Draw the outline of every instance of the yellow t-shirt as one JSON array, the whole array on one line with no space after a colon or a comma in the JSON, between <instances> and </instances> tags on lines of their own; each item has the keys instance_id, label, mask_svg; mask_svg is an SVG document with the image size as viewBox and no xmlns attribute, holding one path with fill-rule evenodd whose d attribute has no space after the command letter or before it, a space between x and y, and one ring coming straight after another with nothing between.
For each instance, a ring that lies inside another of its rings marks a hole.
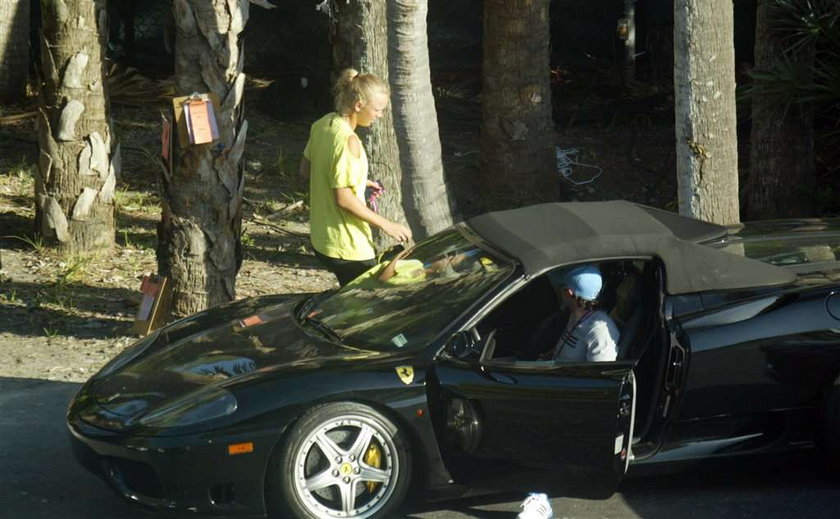
<instances>
[{"instance_id":1,"label":"yellow t-shirt","mask_svg":"<svg viewBox=\"0 0 840 519\"><path fill-rule=\"evenodd\" d=\"M426 279L426 274L424 266L421 261L414 259L400 259L396 261L394 275L383 282L379 281L378 277L391 261L382 262L366 271L345 286L350 287L368 289L378 288L384 286L395 286L412 284L417 283Z\"/></svg>"},{"instance_id":2,"label":"yellow t-shirt","mask_svg":"<svg viewBox=\"0 0 840 519\"><path fill-rule=\"evenodd\" d=\"M368 159L362 147L360 157L354 157L347 145L348 136L355 134L353 130L337 113L330 113L312 124L308 141L303 155L310 163L310 220L312 245L319 252L329 257L350 260L368 260L375 257L370 226L366 222L343 210L336 204L334 189L348 187L365 204L364 195L367 181Z\"/></svg>"}]
</instances>

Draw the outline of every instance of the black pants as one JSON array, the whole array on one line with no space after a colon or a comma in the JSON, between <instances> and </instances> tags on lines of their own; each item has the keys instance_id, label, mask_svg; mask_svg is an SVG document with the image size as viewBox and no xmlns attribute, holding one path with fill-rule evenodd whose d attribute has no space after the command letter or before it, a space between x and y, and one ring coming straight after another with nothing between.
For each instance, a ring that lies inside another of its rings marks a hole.
<instances>
[{"instance_id":1,"label":"black pants","mask_svg":"<svg viewBox=\"0 0 840 519\"><path fill-rule=\"evenodd\" d=\"M326 269L335 274L341 286L345 285L378 263L373 259L365 260L347 260L325 256L316 250L314 252L316 257Z\"/></svg>"}]
</instances>

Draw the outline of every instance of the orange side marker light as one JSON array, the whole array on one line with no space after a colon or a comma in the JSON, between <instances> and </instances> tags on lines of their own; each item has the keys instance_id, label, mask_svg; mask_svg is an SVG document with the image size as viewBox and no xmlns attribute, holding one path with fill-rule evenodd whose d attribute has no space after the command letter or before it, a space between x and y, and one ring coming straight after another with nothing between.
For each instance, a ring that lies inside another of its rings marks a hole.
<instances>
[{"instance_id":1,"label":"orange side marker light","mask_svg":"<svg viewBox=\"0 0 840 519\"><path fill-rule=\"evenodd\" d=\"M240 327L245 328L256 325L260 324L263 322L262 318L258 315L253 315L240 320L239 323Z\"/></svg>"},{"instance_id":2,"label":"orange side marker light","mask_svg":"<svg viewBox=\"0 0 840 519\"><path fill-rule=\"evenodd\" d=\"M246 443L230 444L228 447L228 454L232 456L232 455L245 454L253 452L254 446L252 442L244 442Z\"/></svg>"}]
</instances>

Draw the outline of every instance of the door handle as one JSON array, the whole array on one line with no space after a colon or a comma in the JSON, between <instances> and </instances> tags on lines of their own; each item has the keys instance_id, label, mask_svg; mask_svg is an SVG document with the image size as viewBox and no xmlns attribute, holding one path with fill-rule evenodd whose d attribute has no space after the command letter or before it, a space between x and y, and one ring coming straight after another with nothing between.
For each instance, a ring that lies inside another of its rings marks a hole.
<instances>
[{"instance_id":1,"label":"door handle","mask_svg":"<svg viewBox=\"0 0 840 519\"><path fill-rule=\"evenodd\" d=\"M619 408L618 412L619 416L626 417L630 416L632 412L632 399L630 395L625 394L620 398L619 403Z\"/></svg>"},{"instance_id":2,"label":"door handle","mask_svg":"<svg viewBox=\"0 0 840 519\"><path fill-rule=\"evenodd\" d=\"M625 402L620 405L619 410L618 412L620 416L625 417L629 417L631 414L631 407L632 407L630 403Z\"/></svg>"}]
</instances>

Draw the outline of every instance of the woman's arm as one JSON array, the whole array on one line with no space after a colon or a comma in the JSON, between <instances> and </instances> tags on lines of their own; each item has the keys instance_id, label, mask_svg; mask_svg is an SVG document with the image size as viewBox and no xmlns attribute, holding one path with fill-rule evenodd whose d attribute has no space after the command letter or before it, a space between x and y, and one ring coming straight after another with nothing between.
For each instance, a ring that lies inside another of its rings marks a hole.
<instances>
[{"instance_id":1,"label":"woman's arm","mask_svg":"<svg viewBox=\"0 0 840 519\"><path fill-rule=\"evenodd\" d=\"M393 238L401 242L406 242L412 240L412 234L409 228L403 225L390 221L366 207L364 203L358 199L351 188L347 187L333 189L335 198L337 204L341 209L378 228Z\"/></svg>"},{"instance_id":2,"label":"woman's arm","mask_svg":"<svg viewBox=\"0 0 840 519\"><path fill-rule=\"evenodd\" d=\"M373 226L377 227L390 236L400 242L406 242L412 240L412 235L409 228L400 224L390 221L371 210L361 201L357 198L351 188L347 187L334 189L335 198L338 206L342 209ZM361 143L357 135L351 134L347 140L347 145L350 152L355 158L360 158L362 152ZM371 181L367 179L367 184Z\"/></svg>"}]
</instances>

